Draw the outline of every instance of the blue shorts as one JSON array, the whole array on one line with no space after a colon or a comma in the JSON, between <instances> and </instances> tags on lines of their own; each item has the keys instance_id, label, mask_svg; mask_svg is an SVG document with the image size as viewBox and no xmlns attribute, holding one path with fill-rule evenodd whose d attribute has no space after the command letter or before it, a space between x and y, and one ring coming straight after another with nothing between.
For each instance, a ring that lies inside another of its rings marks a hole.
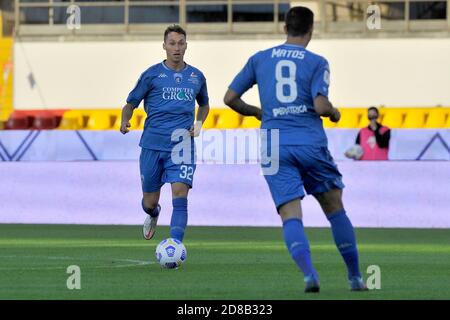
<instances>
[{"instance_id":1,"label":"blue shorts","mask_svg":"<svg viewBox=\"0 0 450 320\"><path fill-rule=\"evenodd\" d=\"M194 160L187 164L182 163L178 164L172 163L171 152L161 151L144 148L142 147L140 157L140 171L142 187L143 192L147 193L159 191L164 183L171 183L180 182L185 184L192 188L193 182L193 178L196 167Z\"/></svg>"},{"instance_id":2,"label":"blue shorts","mask_svg":"<svg viewBox=\"0 0 450 320\"><path fill-rule=\"evenodd\" d=\"M323 193L335 188L342 189L345 187L342 181L342 176L337 167L327 147L282 145L279 150L279 169L274 175L264 175L267 182L273 199L277 208L286 203L298 198L302 199L305 195L304 188L307 194Z\"/></svg>"}]
</instances>

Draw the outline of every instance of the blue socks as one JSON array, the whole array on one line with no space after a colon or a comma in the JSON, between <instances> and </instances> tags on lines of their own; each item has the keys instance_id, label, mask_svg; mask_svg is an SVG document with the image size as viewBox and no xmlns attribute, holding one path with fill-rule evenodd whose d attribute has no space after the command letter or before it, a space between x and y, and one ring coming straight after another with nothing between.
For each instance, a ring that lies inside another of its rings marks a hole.
<instances>
[{"instance_id":1,"label":"blue socks","mask_svg":"<svg viewBox=\"0 0 450 320\"><path fill-rule=\"evenodd\" d=\"M301 219L296 218L292 218L287 220L283 222L283 229L284 239L289 252L292 258L303 272L305 276L311 276L311 275L317 279L318 277L316 272L312 264L309 245L308 241L304 232L303 224Z\"/></svg>"},{"instance_id":2,"label":"blue socks","mask_svg":"<svg viewBox=\"0 0 450 320\"><path fill-rule=\"evenodd\" d=\"M159 214L158 206L152 209L145 207L144 203L144 199L143 198L141 203L144 211L146 213L152 217L157 217Z\"/></svg>"},{"instance_id":3,"label":"blue socks","mask_svg":"<svg viewBox=\"0 0 450 320\"><path fill-rule=\"evenodd\" d=\"M362 277L359 268L359 264L358 253L356 244L356 240L353 227L349 219L346 214L346 210L342 209L327 216L327 217L331 224L332 231L333 237L337 247L343 258L346 264L348 272L348 278L355 277Z\"/></svg>"},{"instance_id":4,"label":"blue socks","mask_svg":"<svg viewBox=\"0 0 450 320\"><path fill-rule=\"evenodd\" d=\"M187 224L188 211L187 210L188 201L187 198L175 198L172 200L173 206L173 211L171 219L170 228L170 237L182 241L184 236L185 231Z\"/></svg>"}]
</instances>

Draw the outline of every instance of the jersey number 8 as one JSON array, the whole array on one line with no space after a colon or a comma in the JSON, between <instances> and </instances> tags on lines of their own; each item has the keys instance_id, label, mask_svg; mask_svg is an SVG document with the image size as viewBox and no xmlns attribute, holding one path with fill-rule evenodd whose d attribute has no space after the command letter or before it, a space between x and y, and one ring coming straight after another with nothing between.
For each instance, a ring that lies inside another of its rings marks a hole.
<instances>
[{"instance_id":1,"label":"jersey number 8","mask_svg":"<svg viewBox=\"0 0 450 320\"><path fill-rule=\"evenodd\" d=\"M276 96L278 100L282 103L290 103L294 101L297 97L297 85L295 80L296 74L296 65L293 61L287 60L281 60L276 64L275 71L275 78L277 82L276 85ZM288 69L288 77L283 77L282 68L285 67ZM289 94L285 95L283 91L284 86L289 86Z\"/></svg>"}]
</instances>

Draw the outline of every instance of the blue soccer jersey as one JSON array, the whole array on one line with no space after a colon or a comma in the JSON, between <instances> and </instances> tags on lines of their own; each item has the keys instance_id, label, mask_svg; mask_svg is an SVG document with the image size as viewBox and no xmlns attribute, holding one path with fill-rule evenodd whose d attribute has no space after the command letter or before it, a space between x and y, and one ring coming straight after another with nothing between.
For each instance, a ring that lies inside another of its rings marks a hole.
<instances>
[{"instance_id":1,"label":"blue soccer jersey","mask_svg":"<svg viewBox=\"0 0 450 320\"><path fill-rule=\"evenodd\" d=\"M136 85L127 98L127 102L137 108L142 100L144 100L144 106L147 116L145 121L144 130L140 142L140 146L144 148L163 151L171 151L176 142L171 141L172 133L177 129L188 129L194 124L195 100L200 107L208 105L208 97L206 80L202 72L195 68L186 64L185 68L178 72L169 68L163 62L152 66L145 71L140 77Z\"/></svg>"},{"instance_id":2,"label":"blue soccer jersey","mask_svg":"<svg viewBox=\"0 0 450 320\"><path fill-rule=\"evenodd\" d=\"M280 145L304 145L327 146L327 140L320 116L314 111L313 99L319 95L328 96L329 76L329 67L326 59L307 50L303 46L288 44L284 44L259 52L252 56L228 88L241 95L257 83L263 112L261 128L266 129L280 129Z\"/></svg>"}]
</instances>

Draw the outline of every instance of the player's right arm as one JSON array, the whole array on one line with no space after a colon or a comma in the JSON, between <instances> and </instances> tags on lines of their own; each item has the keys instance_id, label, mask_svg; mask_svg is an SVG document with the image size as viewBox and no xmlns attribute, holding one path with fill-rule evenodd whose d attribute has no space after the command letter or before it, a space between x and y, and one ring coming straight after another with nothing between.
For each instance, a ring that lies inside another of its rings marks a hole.
<instances>
[{"instance_id":1,"label":"player's right arm","mask_svg":"<svg viewBox=\"0 0 450 320\"><path fill-rule=\"evenodd\" d=\"M129 132L130 125L130 121L132 117L134 109L135 109L133 105L129 103L127 103L122 109L121 117L121 121L120 132L123 134L125 134Z\"/></svg>"},{"instance_id":2,"label":"player's right arm","mask_svg":"<svg viewBox=\"0 0 450 320\"><path fill-rule=\"evenodd\" d=\"M260 120L261 120L262 116L262 111L260 108L248 104L241 99L242 94L251 88L256 82L256 78L254 64L254 55L248 61L242 70L239 72L230 85L225 95L223 100L225 104L235 111L242 115L247 116L253 116Z\"/></svg>"},{"instance_id":3,"label":"player's right arm","mask_svg":"<svg viewBox=\"0 0 450 320\"><path fill-rule=\"evenodd\" d=\"M250 105L243 101L238 93L231 89L228 89L224 97L224 103L232 109L242 115L247 116L253 116L257 118L259 120L261 120L262 116L262 110L259 108L255 106Z\"/></svg>"},{"instance_id":4,"label":"player's right arm","mask_svg":"<svg viewBox=\"0 0 450 320\"><path fill-rule=\"evenodd\" d=\"M121 122L120 131L123 135L129 132L130 124L130 119L132 118L134 109L138 107L141 102L147 94L150 89L150 80L147 76L147 70L140 77L135 86L128 96L127 100L127 104L122 108Z\"/></svg>"}]
</instances>

